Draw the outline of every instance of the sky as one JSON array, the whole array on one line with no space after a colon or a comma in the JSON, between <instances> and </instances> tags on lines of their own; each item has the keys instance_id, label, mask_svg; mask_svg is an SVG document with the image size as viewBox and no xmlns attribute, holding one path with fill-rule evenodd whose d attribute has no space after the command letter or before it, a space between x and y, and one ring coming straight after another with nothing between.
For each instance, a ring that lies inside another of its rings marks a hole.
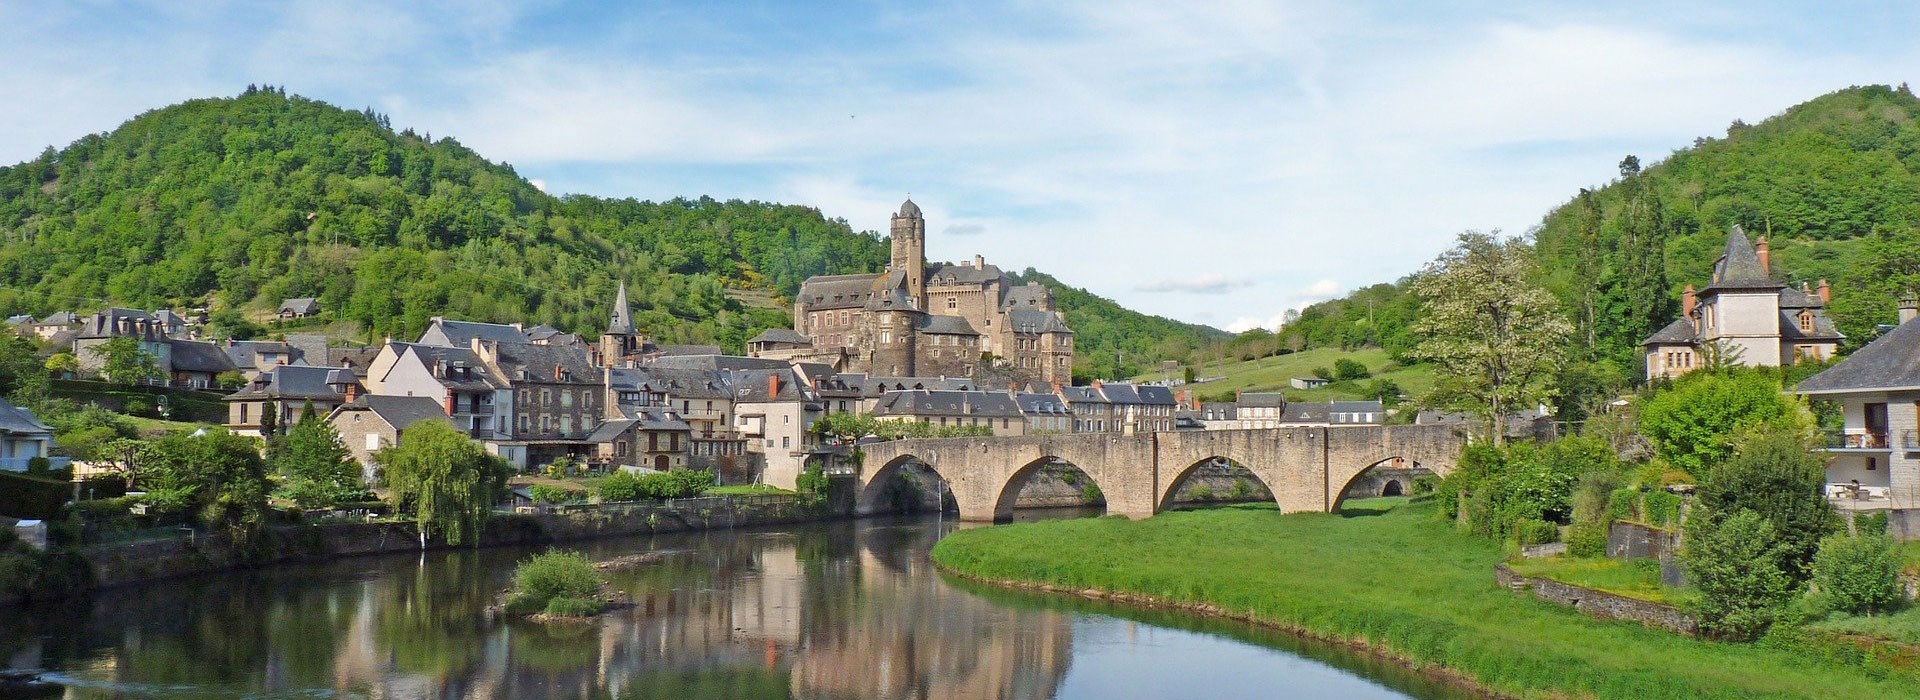
<instances>
[{"instance_id":1,"label":"sky","mask_svg":"<svg viewBox=\"0 0 1920 700\"><path fill-rule=\"evenodd\" d=\"M1031 266L1142 311L1236 331L1277 325L1284 311L1415 272L1466 229L1524 233L1581 187L1605 184L1628 153L1650 163L1740 120L1754 123L1816 96L1856 84L1898 84L1920 75L1920 3L1869 3L1095 2L853 3L282 2L0 3L0 162L15 163L155 108L198 97L235 95L254 82L354 109L372 106L399 127L457 139L489 159L507 162L549 192L652 199L705 195L810 205L861 230L886 231L888 217L908 195L926 211L930 259L985 259L1014 272Z\"/></svg>"}]
</instances>

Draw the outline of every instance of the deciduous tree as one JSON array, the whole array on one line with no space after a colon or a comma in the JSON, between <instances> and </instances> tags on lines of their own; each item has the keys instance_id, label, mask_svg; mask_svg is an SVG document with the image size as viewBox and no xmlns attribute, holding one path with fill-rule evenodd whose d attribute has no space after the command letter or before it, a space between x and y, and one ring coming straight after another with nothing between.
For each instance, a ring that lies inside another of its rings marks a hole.
<instances>
[{"instance_id":1,"label":"deciduous tree","mask_svg":"<svg viewBox=\"0 0 1920 700\"><path fill-rule=\"evenodd\" d=\"M1414 330L1423 338L1413 354L1436 363L1439 369L1438 399L1481 415L1489 421L1494 443L1504 442L1507 412L1545 399L1550 394L1550 377L1571 327L1558 311L1554 297L1533 282L1532 250L1527 241L1474 232L1460 234L1457 245L1429 264L1412 286L1423 305L1423 315Z\"/></svg>"},{"instance_id":2,"label":"deciduous tree","mask_svg":"<svg viewBox=\"0 0 1920 700\"><path fill-rule=\"evenodd\" d=\"M422 421L405 429L398 445L378 452L377 459L384 468L391 499L399 510L413 513L423 540L437 536L452 544L459 544L471 538L477 546L480 531L494 503L504 496L508 466L499 458L486 454L479 445L446 423L438 421Z\"/></svg>"}]
</instances>

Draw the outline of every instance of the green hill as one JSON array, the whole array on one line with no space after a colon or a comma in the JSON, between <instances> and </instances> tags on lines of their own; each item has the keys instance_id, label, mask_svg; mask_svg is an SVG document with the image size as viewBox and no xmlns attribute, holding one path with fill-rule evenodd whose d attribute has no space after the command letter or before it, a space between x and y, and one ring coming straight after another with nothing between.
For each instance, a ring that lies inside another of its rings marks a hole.
<instances>
[{"instance_id":1,"label":"green hill","mask_svg":"<svg viewBox=\"0 0 1920 700\"><path fill-rule=\"evenodd\" d=\"M1074 330L1077 355L1075 374L1081 377L1117 379L1137 375L1157 360L1184 358L1196 349L1230 337L1226 332L1207 326L1190 324L1163 317L1146 315L1126 309L1117 303L1084 289L1071 286L1030 267L1015 276L1017 284L1035 280L1053 291L1057 307L1064 312L1069 326Z\"/></svg>"},{"instance_id":2,"label":"green hill","mask_svg":"<svg viewBox=\"0 0 1920 700\"><path fill-rule=\"evenodd\" d=\"M629 283L637 323L662 343L714 343L735 350L762 328L789 325L788 299L808 275L878 271L888 260L886 240L804 206L705 198L655 202L544 194L503 163L492 163L450 138L392 129L383 115L343 109L276 90L250 88L238 97L195 100L141 114L109 133L89 135L62 149L48 148L36 159L0 170L0 312L43 315L58 310L89 310L108 305L215 309L216 326L243 334L287 297L317 297L326 312L312 325L368 337L414 337L434 315L505 322L548 323L568 331L598 334L619 281ZM1062 288L1062 302L1070 316L1157 328L1148 318ZM1127 335L1094 328L1082 334L1081 349L1089 358L1110 355L1109 345L1137 352Z\"/></svg>"},{"instance_id":3,"label":"green hill","mask_svg":"<svg viewBox=\"0 0 1920 700\"><path fill-rule=\"evenodd\" d=\"M1236 391L1281 391L1293 400L1310 401L1376 399L1383 379L1408 397L1423 397L1433 388L1434 378L1431 366L1422 364L1403 365L1391 359L1386 351L1374 347L1347 351L1334 348L1319 348L1241 361L1210 362L1195 367L1196 383L1181 387L1194 392L1204 400L1231 401ZM1339 381L1317 389L1294 389L1289 384L1293 377L1315 377L1315 370L1331 370L1338 359L1349 359L1366 366L1372 376L1364 379ZM1181 372L1157 372L1138 377L1143 380L1163 380L1180 378Z\"/></svg>"},{"instance_id":4,"label":"green hill","mask_svg":"<svg viewBox=\"0 0 1920 700\"><path fill-rule=\"evenodd\" d=\"M1704 137L1642 169L1637 158L1624 159L1618 179L1584 190L1546 214L1535 236L1544 280L1580 328L1569 355L1584 362L1611 365L1596 376L1631 377L1638 366L1638 342L1677 316L1680 289L1688 283L1703 287L1733 225L1771 239L1775 275L1790 283L1832 281L1834 298L1829 310L1853 346L1873 337L1875 324L1891 321L1896 299L1920 285L1920 101L1905 87L1852 87L1811 100L1755 125L1733 122L1724 137ZM1201 350L1193 359L1254 361L1283 350L1379 348L1398 359L1419 340L1408 331L1419 311L1404 279L1310 306L1277 334L1256 330ZM1232 377L1254 373L1247 369L1226 372Z\"/></svg>"}]
</instances>

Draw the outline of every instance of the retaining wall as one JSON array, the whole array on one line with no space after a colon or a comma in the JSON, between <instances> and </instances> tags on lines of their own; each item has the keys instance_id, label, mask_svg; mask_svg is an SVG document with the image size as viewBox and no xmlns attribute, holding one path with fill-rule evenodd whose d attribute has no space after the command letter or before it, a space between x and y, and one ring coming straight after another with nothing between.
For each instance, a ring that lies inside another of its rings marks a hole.
<instances>
[{"instance_id":1,"label":"retaining wall","mask_svg":"<svg viewBox=\"0 0 1920 700\"><path fill-rule=\"evenodd\" d=\"M1627 597L1546 579L1520 576L1503 563L1495 566L1495 582L1514 591L1529 591L1538 599L1571 607L1589 616L1601 619L1635 621L1647 626L1665 629L1689 636L1698 636L1699 630L1697 621L1675 607Z\"/></svg>"}]
</instances>

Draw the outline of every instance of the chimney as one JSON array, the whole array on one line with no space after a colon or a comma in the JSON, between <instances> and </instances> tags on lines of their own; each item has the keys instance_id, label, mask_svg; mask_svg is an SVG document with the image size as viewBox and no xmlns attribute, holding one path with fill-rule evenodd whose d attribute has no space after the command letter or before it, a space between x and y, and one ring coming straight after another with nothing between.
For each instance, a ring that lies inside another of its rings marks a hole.
<instances>
[{"instance_id":1,"label":"chimney","mask_svg":"<svg viewBox=\"0 0 1920 700\"><path fill-rule=\"evenodd\" d=\"M768 374L768 398L771 400L777 397L779 392L780 383L778 374Z\"/></svg>"},{"instance_id":2,"label":"chimney","mask_svg":"<svg viewBox=\"0 0 1920 700\"><path fill-rule=\"evenodd\" d=\"M556 363L553 367L553 376L556 381L560 380L564 378L562 364Z\"/></svg>"},{"instance_id":3,"label":"chimney","mask_svg":"<svg viewBox=\"0 0 1920 700\"><path fill-rule=\"evenodd\" d=\"M454 415L456 409L458 397L451 389L447 389L444 403L446 415L450 416Z\"/></svg>"},{"instance_id":4,"label":"chimney","mask_svg":"<svg viewBox=\"0 0 1920 700\"><path fill-rule=\"evenodd\" d=\"M1900 302L1898 314L1899 323L1904 325L1920 315L1920 300L1913 296L1908 296Z\"/></svg>"},{"instance_id":5,"label":"chimney","mask_svg":"<svg viewBox=\"0 0 1920 700\"><path fill-rule=\"evenodd\" d=\"M1763 235L1758 240L1756 246L1756 253L1759 265L1764 274L1770 274L1770 251L1767 237Z\"/></svg>"},{"instance_id":6,"label":"chimney","mask_svg":"<svg viewBox=\"0 0 1920 700\"><path fill-rule=\"evenodd\" d=\"M1825 279L1820 279L1817 288L1817 295L1823 305L1830 303L1830 295L1831 295L1829 282Z\"/></svg>"},{"instance_id":7,"label":"chimney","mask_svg":"<svg viewBox=\"0 0 1920 700\"><path fill-rule=\"evenodd\" d=\"M357 398L359 386L357 382L347 384L344 388L344 396L346 402L352 402Z\"/></svg>"},{"instance_id":8,"label":"chimney","mask_svg":"<svg viewBox=\"0 0 1920 700\"><path fill-rule=\"evenodd\" d=\"M1103 388L1103 384L1099 379L1095 379L1090 382L1090 386L1095 389L1099 389Z\"/></svg>"},{"instance_id":9,"label":"chimney","mask_svg":"<svg viewBox=\"0 0 1920 700\"><path fill-rule=\"evenodd\" d=\"M974 261L974 268L984 269L985 265L983 255L976 254Z\"/></svg>"},{"instance_id":10,"label":"chimney","mask_svg":"<svg viewBox=\"0 0 1920 700\"><path fill-rule=\"evenodd\" d=\"M1684 287L1682 300L1683 312L1683 317L1691 317L1697 304L1697 294L1693 285L1689 284Z\"/></svg>"}]
</instances>

